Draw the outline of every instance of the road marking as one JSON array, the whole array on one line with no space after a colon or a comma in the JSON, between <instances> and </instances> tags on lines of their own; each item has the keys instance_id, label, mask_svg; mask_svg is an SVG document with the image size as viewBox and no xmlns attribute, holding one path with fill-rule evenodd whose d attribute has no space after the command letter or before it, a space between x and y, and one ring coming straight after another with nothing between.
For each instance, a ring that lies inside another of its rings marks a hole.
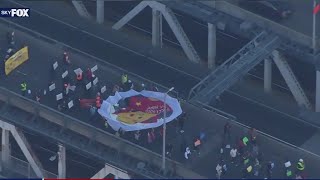
<instances>
[{"instance_id":1,"label":"road marking","mask_svg":"<svg viewBox=\"0 0 320 180\"><path fill-rule=\"evenodd\" d=\"M217 31L223 35L227 36L236 40L240 39L239 38L235 36L233 36L224 32L224 31L219 30ZM193 20L193 22L199 25L201 26L199 27L203 27L207 29L208 29L208 26L202 23L195 20Z\"/></svg>"},{"instance_id":2,"label":"road marking","mask_svg":"<svg viewBox=\"0 0 320 180\"><path fill-rule=\"evenodd\" d=\"M192 75L188 73L175 68L167 65L167 64L162 63L152 58L146 56L142 54L136 52L128 48L110 41L102 38L83 30L81 30L82 32L87 33L87 34L107 42L116 46L143 57L145 57L151 60L168 67L182 73L194 78L198 80L202 80L200 78ZM283 112L280 111L249 98L236 93L229 90L226 90L226 92L230 93L245 99L248 101L250 101L272 110L281 114L289 117L296 120L301 121L314 127L318 128L320 128L316 126L300 119ZM61 42L61 44L63 44L68 47L84 54L90 57L94 57L94 59L97 59L102 62L108 64L101 59L96 57L77 49L65 44ZM73 28L77 29L79 29L75 27L66 23L51 17L40 12L35 10L32 11L35 12L41 15L49 17L51 19L55 20ZM34 31L30 29L19 25L10 21L2 19L3 20L7 22L9 22L24 29L25 29L30 32ZM298 148L305 151L315 155L315 154L301 148ZM49 39L53 39L47 36L43 35L42 36ZM23 5L19 3L13 2L14 3L23 6ZM267 135L271 137L273 137L273 136L266 134ZM136 75L140 78L142 76ZM56 40L55 40L53 41L60 42ZM145 79L147 78L143 78L141 79ZM8 0L11 1L12 3L12 0ZM277 140L277 138L274 139ZM291 143L286 143L289 144Z\"/></svg>"},{"instance_id":3,"label":"road marking","mask_svg":"<svg viewBox=\"0 0 320 180\"><path fill-rule=\"evenodd\" d=\"M151 57L149 57L143 54L137 52L129 48L105 39L95 35L91 33L84 30L78 28L72 25L55 18L52 17L39 11L32 9L32 11L44 16L45 16L51 19L59 22L65 25L79 30L84 33L101 40L107 42L120 48L128 51L135 54L146 58L169 68L191 77L200 81L203 80L199 77L197 77L191 74L176 68L168 65ZM16 2L12 1L14 0L8 0L11 2L17 4L21 6L25 6L23 4ZM218 32L224 33L224 34L234 38L237 39L236 37L229 35L221 31ZM281 87L282 86L274 83L271 83L279 87ZM57 40L53 40L52 38L48 38L48 39L58 42ZM196 21L194 21L203 26L205 26L204 25ZM42 36L47 38L47 36L43 35ZM176 43L173 42L168 40L170 42L176 44ZM180 44L177 44L178 45L180 46ZM262 79L261 76L260 78ZM181 14L180 16L182 16ZM141 29L140 27L139 29ZM145 29L144 31L146 31ZM249 75L251 75L250 73ZM284 89L286 89L285 87Z\"/></svg>"},{"instance_id":4,"label":"road marking","mask_svg":"<svg viewBox=\"0 0 320 180\"><path fill-rule=\"evenodd\" d=\"M300 121L313 127L318 128L316 129L320 128L320 127L308 122L309 121L306 121L302 119L295 117L289 114L278 110L274 108L261 103L255 100L241 95L232 91L228 90L225 91L227 92L234 95L244 99L248 101L250 101L256 104L264 107L271 110L276 112L293 119L299 121Z\"/></svg>"},{"instance_id":5,"label":"road marking","mask_svg":"<svg viewBox=\"0 0 320 180\"><path fill-rule=\"evenodd\" d=\"M21 74L25 76L27 76L27 74L22 72L18 70L16 72Z\"/></svg>"}]
</instances>

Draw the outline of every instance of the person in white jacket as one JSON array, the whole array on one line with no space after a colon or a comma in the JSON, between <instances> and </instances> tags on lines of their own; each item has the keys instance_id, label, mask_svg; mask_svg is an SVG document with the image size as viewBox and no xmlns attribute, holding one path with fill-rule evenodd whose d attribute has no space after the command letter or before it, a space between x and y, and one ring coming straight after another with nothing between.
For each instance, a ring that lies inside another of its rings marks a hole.
<instances>
[{"instance_id":1,"label":"person in white jacket","mask_svg":"<svg viewBox=\"0 0 320 180\"><path fill-rule=\"evenodd\" d=\"M190 148L188 147L187 146L185 153L184 152L185 159L189 159L188 155L191 154Z\"/></svg>"}]
</instances>

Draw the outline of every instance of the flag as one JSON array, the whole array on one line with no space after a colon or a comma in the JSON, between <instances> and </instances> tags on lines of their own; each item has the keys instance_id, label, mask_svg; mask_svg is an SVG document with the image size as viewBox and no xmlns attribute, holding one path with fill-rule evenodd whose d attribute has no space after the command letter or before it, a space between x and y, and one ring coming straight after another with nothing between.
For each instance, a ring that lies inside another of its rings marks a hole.
<instances>
[{"instance_id":1,"label":"flag","mask_svg":"<svg viewBox=\"0 0 320 180\"><path fill-rule=\"evenodd\" d=\"M317 5L316 5L313 11L313 14L317 14L320 10L320 4L319 4Z\"/></svg>"}]
</instances>

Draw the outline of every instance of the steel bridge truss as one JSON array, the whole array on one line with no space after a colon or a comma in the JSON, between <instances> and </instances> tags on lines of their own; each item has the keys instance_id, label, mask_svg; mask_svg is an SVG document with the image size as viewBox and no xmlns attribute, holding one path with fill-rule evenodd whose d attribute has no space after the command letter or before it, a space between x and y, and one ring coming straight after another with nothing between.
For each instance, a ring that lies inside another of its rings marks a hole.
<instances>
[{"instance_id":1,"label":"steel bridge truss","mask_svg":"<svg viewBox=\"0 0 320 180\"><path fill-rule=\"evenodd\" d=\"M245 75L253 68L270 55L273 50L280 46L281 42L280 38L274 34L263 31L246 45L211 73L194 87L190 91L188 99L193 103L200 102L204 104L208 104L214 97L218 97L221 93L233 85Z\"/></svg>"}]
</instances>

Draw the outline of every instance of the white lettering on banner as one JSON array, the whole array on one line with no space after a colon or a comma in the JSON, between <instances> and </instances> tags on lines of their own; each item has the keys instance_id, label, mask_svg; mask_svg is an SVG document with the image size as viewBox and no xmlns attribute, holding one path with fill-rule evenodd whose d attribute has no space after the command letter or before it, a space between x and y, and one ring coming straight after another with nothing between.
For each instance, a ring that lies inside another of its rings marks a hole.
<instances>
[{"instance_id":1,"label":"white lettering on banner","mask_svg":"<svg viewBox=\"0 0 320 180\"><path fill-rule=\"evenodd\" d=\"M62 78L64 78L68 75L68 71L67 70L62 74Z\"/></svg>"},{"instance_id":2,"label":"white lettering on banner","mask_svg":"<svg viewBox=\"0 0 320 180\"><path fill-rule=\"evenodd\" d=\"M91 82L90 82L86 85L86 89L89 90L90 89L92 85L91 86Z\"/></svg>"},{"instance_id":3,"label":"white lettering on banner","mask_svg":"<svg viewBox=\"0 0 320 180\"><path fill-rule=\"evenodd\" d=\"M53 65L53 69L56 70L58 66L58 62L56 61Z\"/></svg>"},{"instance_id":4,"label":"white lettering on banner","mask_svg":"<svg viewBox=\"0 0 320 180\"><path fill-rule=\"evenodd\" d=\"M53 84L49 86L49 90L50 92L54 90L56 87L55 88L55 83L53 83Z\"/></svg>"},{"instance_id":5,"label":"white lettering on banner","mask_svg":"<svg viewBox=\"0 0 320 180\"><path fill-rule=\"evenodd\" d=\"M73 107L74 105L73 101L72 100L68 103L68 107L69 109Z\"/></svg>"},{"instance_id":6,"label":"white lettering on banner","mask_svg":"<svg viewBox=\"0 0 320 180\"><path fill-rule=\"evenodd\" d=\"M98 82L98 77L96 77L93 82L93 85L96 85Z\"/></svg>"},{"instance_id":7,"label":"white lettering on banner","mask_svg":"<svg viewBox=\"0 0 320 180\"><path fill-rule=\"evenodd\" d=\"M103 86L101 89L101 93L104 93L106 90L106 86Z\"/></svg>"},{"instance_id":8,"label":"white lettering on banner","mask_svg":"<svg viewBox=\"0 0 320 180\"><path fill-rule=\"evenodd\" d=\"M63 94L61 93L57 95L56 96L56 100L58 101L62 99L63 98Z\"/></svg>"},{"instance_id":9,"label":"white lettering on banner","mask_svg":"<svg viewBox=\"0 0 320 180\"><path fill-rule=\"evenodd\" d=\"M159 105L161 106L152 106L148 107L145 111L147 113L155 114L159 114L163 112L164 110L164 105ZM167 107L166 111L169 112L170 112L170 109L167 105L166 109Z\"/></svg>"},{"instance_id":10,"label":"white lettering on banner","mask_svg":"<svg viewBox=\"0 0 320 180\"><path fill-rule=\"evenodd\" d=\"M81 74L79 73L83 73L82 69L80 68L76 69L74 71L76 75Z\"/></svg>"},{"instance_id":11,"label":"white lettering on banner","mask_svg":"<svg viewBox=\"0 0 320 180\"><path fill-rule=\"evenodd\" d=\"M91 72L93 73L94 72L98 69L97 65L95 65L95 66L91 68Z\"/></svg>"}]
</instances>

